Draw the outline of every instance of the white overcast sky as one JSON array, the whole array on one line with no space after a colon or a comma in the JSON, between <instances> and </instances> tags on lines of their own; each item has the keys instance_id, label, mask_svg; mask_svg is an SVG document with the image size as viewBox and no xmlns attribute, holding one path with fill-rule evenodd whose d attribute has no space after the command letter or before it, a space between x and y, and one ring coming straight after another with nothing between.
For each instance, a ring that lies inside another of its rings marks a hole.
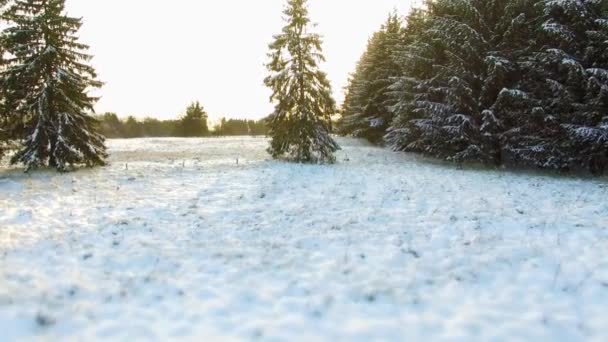
<instances>
[{"instance_id":1,"label":"white overcast sky","mask_svg":"<svg viewBox=\"0 0 608 342\"><path fill-rule=\"evenodd\" d=\"M82 17L84 24L80 34L82 42L89 44L95 57L92 62L105 85L99 94L103 97L97 106L97 113L112 111L123 117L127 116L169 118L178 117L192 100L200 100L213 119L220 117L260 118L272 112L268 90L262 85L266 72L264 65L267 60L268 45L283 26L282 15L285 0L67 0L67 11L72 16ZM324 37L324 50L327 60L323 68L329 75L337 101L341 103L348 74L352 72L372 33L378 29L393 9L397 9L402 15L408 12L415 0L309 0L312 21L318 24L316 31Z\"/></svg>"}]
</instances>

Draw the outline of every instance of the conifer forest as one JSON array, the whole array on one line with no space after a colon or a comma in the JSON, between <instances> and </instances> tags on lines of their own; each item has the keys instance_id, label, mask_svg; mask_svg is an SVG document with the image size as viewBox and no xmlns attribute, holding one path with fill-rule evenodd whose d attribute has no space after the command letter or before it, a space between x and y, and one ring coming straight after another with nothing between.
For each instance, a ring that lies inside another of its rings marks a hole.
<instances>
[{"instance_id":1,"label":"conifer forest","mask_svg":"<svg viewBox=\"0 0 608 342\"><path fill-rule=\"evenodd\" d=\"M289 0L205 2L130 2L114 0L0 0L0 341L194 340L199 341L608 341L608 0Z\"/></svg>"}]
</instances>

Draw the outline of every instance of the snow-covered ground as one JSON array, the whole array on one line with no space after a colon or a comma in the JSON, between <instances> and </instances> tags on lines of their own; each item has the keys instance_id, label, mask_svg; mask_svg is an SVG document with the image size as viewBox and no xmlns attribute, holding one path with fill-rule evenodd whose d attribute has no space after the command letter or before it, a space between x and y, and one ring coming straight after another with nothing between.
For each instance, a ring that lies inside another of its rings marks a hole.
<instances>
[{"instance_id":1,"label":"snow-covered ground","mask_svg":"<svg viewBox=\"0 0 608 342\"><path fill-rule=\"evenodd\" d=\"M343 139L337 166L294 165L268 160L265 138L232 138L199 140L159 139L110 141L111 166L64 175L45 171L24 175L18 170L0 170L0 340L163 340L180 338L199 341L226 340L396 340L400 341L451 340L608 341L608 180L582 179L497 171L463 170L372 147L356 140Z\"/></svg>"}]
</instances>

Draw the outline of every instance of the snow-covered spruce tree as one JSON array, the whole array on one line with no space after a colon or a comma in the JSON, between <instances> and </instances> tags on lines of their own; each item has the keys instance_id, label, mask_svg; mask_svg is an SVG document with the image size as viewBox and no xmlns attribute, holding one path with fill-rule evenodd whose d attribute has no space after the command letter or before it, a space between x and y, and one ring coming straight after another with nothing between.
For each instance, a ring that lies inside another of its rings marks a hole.
<instances>
[{"instance_id":1,"label":"snow-covered spruce tree","mask_svg":"<svg viewBox=\"0 0 608 342\"><path fill-rule=\"evenodd\" d=\"M533 38L533 43L527 42L529 46L534 46L534 52L526 55L517 63L522 77L519 87L520 92L510 92L504 91L497 102L496 111L498 119L504 122L505 130L501 137L504 155L510 162L525 166L564 170L585 170L597 174L602 173L608 164L608 10L606 1L544 0L535 4L536 16L532 22L536 23L536 33Z\"/></svg>"},{"instance_id":2,"label":"snow-covered spruce tree","mask_svg":"<svg viewBox=\"0 0 608 342\"><path fill-rule=\"evenodd\" d=\"M2 92L5 97L7 112L13 122L22 122L22 131L13 133L23 140L23 148L12 157L12 163L23 163L27 170L47 165L64 172L77 165L92 166L103 165L106 154L104 138L96 132L96 120L87 113L93 111L93 106L97 99L88 94L89 89L101 87L101 83L96 80L96 74L93 68L86 63L92 57L86 53L87 46L78 42L77 32L81 26L81 20L64 15L64 0L16 0L5 13L10 26L2 32L2 41L8 53L7 64L1 76Z\"/></svg>"},{"instance_id":3,"label":"snow-covered spruce tree","mask_svg":"<svg viewBox=\"0 0 608 342\"><path fill-rule=\"evenodd\" d=\"M309 32L311 27L305 0L289 0L284 12L287 23L282 32L274 37L274 41L270 46L270 61L267 67L271 74L264 82L272 91L271 101L275 102L275 112L267 119L271 140L269 152L274 158L285 158L296 162L319 163L330 163L335 161L334 153L340 146L331 138L331 117L335 112L335 102L332 97L330 84L325 73L319 69L319 63L323 61L320 35Z\"/></svg>"},{"instance_id":4,"label":"snow-covered spruce tree","mask_svg":"<svg viewBox=\"0 0 608 342\"><path fill-rule=\"evenodd\" d=\"M389 109L393 104L393 98L389 96L388 88L392 85L393 78L400 75L400 69L393 56L397 46L401 40L401 21L396 13L392 13L380 30L374 34L368 43L367 49L358 64L355 72L350 78L345 99L341 113L342 117L339 123L339 129L341 134L363 137L374 143L382 143L385 134L392 120L393 114Z\"/></svg>"},{"instance_id":5,"label":"snow-covered spruce tree","mask_svg":"<svg viewBox=\"0 0 608 342\"><path fill-rule=\"evenodd\" d=\"M426 19L422 21L425 27L414 42L405 44L399 56L405 73L392 88L399 101L394 107L396 117L386 139L394 149L420 152L458 162L474 160L486 163L560 170L587 170L599 174L605 167L607 158L606 115L606 50L606 4L602 1L552 0L498 0L492 1L470 0L438 0L427 2Z\"/></svg>"},{"instance_id":6,"label":"snow-covered spruce tree","mask_svg":"<svg viewBox=\"0 0 608 342\"><path fill-rule=\"evenodd\" d=\"M385 138L390 146L397 150L414 151L457 162L472 161L493 164L500 163L499 149L495 137L483 130L492 126L493 118L486 110L492 105L498 91L511 83L510 50L499 50L505 30L513 18L502 14L509 13L510 0L437 0L426 2L427 10L414 12L408 19L408 24L415 23L414 39L403 44L398 55L399 63L403 68L403 76L397 79L391 88L398 101L393 107L396 117Z\"/></svg>"}]
</instances>

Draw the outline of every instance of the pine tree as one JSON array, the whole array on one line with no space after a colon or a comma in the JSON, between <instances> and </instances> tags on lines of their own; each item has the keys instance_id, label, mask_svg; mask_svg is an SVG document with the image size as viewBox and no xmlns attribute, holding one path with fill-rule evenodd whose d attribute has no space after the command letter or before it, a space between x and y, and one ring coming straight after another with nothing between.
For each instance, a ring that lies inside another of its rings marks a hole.
<instances>
[{"instance_id":1,"label":"pine tree","mask_svg":"<svg viewBox=\"0 0 608 342\"><path fill-rule=\"evenodd\" d=\"M97 99L87 93L90 89L102 87L96 79L95 69L86 64L92 57L86 53L87 46L78 42L77 32L81 26L81 20L64 15L64 0L16 0L5 15L11 25L2 32L2 40L10 57L6 60L7 65L1 76L2 90L6 105L6 110L13 124L11 135L24 140L23 147L12 158L12 163L23 163L27 170L48 165L64 172L77 165L92 166L105 165L106 151L103 138L96 130L96 120L87 113L94 110L93 106Z\"/></svg>"},{"instance_id":2,"label":"pine tree","mask_svg":"<svg viewBox=\"0 0 608 342\"><path fill-rule=\"evenodd\" d=\"M428 0L426 10L411 14L408 24L414 23L415 38L411 41L404 41L398 54L404 74L391 86L398 103L393 107L396 116L385 138L394 149L418 152L459 162L468 161L559 170L586 170L600 174L608 164L607 106L608 102L608 43L607 6L604 1L552 0Z\"/></svg>"},{"instance_id":3,"label":"pine tree","mask_svg":"<svg viewBox=\"0 0 608 342\"><path fill-rule=\"evenodd\" d=\"M266 65L271 74L264 82L272 91L271 101L275 102L275 112L268 118L269 136L272 138L269 153L275 158L285 157L292 161L314 163L335 162L334 153L340 148L331 136L331 117L335 112L335 102L331 95L331 87L326 75L318 68L323 59L320 35L308 32L311 27L305 0L289 0L284 12L287 22L281 33L274 37L274 41L269 47L271 51L269 55L271 61Z\"/></svg>"},{"instance_id":4,"label":"pine tree","mask_svg":"<svg viewBox=\"0 0 608 342\"><path fill-rule=\"evenodd\" d=\"M208 115L198 101L193 103L187 108L186 113L181 119L179 124L177 128L176 135L182 137L200 137L207 136L209 132L207 120L208 120Z\"/></svg>"},{"instance_id":5,"label":"pine tree","mask_svg":"<svg viewBox=\"0 0 608 342\"><path fill-rule=\"evenodd\" d=\"M602 15L601 2L566 0L561 1L549 0L532 1L514 0L509 3L507 16L513 18L509 26L504 28L505 36L499 48L511 53L510 63L502 63L503 75L508 75L511 80L503 89L495 88L488 98L495 102L485 111L493 124L485 125L487 135L492 135L499 144L502 163L509 165L558 170L585 170L595 173L601 173L607 164L608 138L605 116L607 103L603 94L607 94L606 80L597 77L598 66L608 66L606 51L608 36L600 23L606 19L606 10Z\"/></svg>"},{"instance_id":6,"label":"pine tree","mask_svg":"<svg viewBox=\"0 0 608 342\"><path fill-rule=\"evenodd\" d=\"M500 24L504 19L498 13L505 10L506 0L483 1L467 0L439 0L427 2L427 11L415 12L408 20L417 23L415 38L400 49L399 62L404 68L404 76L398 79L392 88L399 102L394 107L396 118L386 137L388 142L394 149L419 152L457 162L476 161L487 163L497 163L496 145L481 132L485 117L483 98L487 95L483 84L492 83L488 78L488 70L505 60L495 52L495 42L500 40Z\"/></svg>"},{"instance_id":7,"label":"pine tree","mask_svg":"<svg viewBox=\"0 0 608 342\"><path fill-rule=\"evenodd\" d=\"M523 165L561 170L586 170L598 174L602 173L608 164L608 11L605 1L546 0L536 3L534 20L537 24L537 33L534 37L534 53L526 55L519 65L523 76L520 87L526 94L528 106L518 116L509 129L519 133L504 135L502 143L510 158Z\"/></svg>"},{"instance_id":8,"label":"pine tree","mask_svg":"<svg viewBox=\"0 0 608 342\"><path fill-rule=\"evenodd\" d=\"M401 21L396 13L392 13L380 30L374 34L370 40L366 51L359 62L355 73L351 76L342 110L342 116L339 126L341 134L352 135L365 138L374 143L382 143L385 133L392 121L393 115L389 108L394 104L388 90L392 84L393 78L400 75L400 70L393 55L401 39Z\"/></svg>"},{"instance_id":9,"label":"pine tree","mask_svg":"<svg viewBox=\"0 0 608 342\"><path fill-rule=\"evenodd\" d=\"M135 138L139 138L144 137L144 133L143 128L140 122L133 116L128 116L124 123L124 129L125 137L130 139Z\"/></svg>"}]
</instances>

